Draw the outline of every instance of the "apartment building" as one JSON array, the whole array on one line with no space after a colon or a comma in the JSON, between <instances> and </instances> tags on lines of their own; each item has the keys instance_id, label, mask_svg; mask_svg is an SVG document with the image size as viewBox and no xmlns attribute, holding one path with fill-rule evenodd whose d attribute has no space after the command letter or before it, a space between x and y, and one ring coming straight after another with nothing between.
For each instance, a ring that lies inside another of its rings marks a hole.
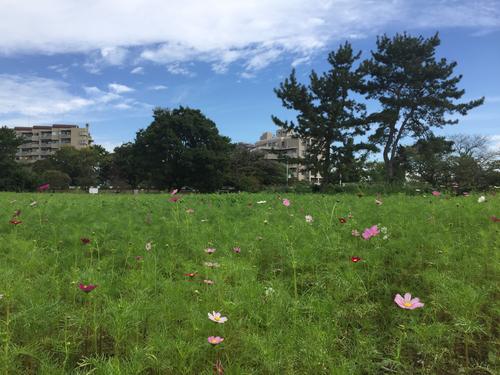
<instances>
[{"instance_id":1,"label":"apartment building","mask_svg":"<svg viewBox=\"0 0 500 375\"><path fill-rule=\"evenodd\" d=\"M16 155L16 161L30 163L47 158L63 146L71 146L79 149L89 147L92 141L89 131L89 124L82 128L74 125L53 124L55 125L26 127L14 127L17 136L24 138L28 142L18 147Z\"/></svg>"},{"instance_id":2,"label":"apartment building","mask_svg":"<svg viewBox=\"0 0 500 375\"><path fill-rule=\"evenodd\" d=\"M311 141L305 139L294 137L294 133L280 128L275 134L268 132L263 133L259 140L255 143L252 151L260 151L264 153L266 159L275 160L282 160L286 162L289 176L298 180L299 181L307 181L318 184L321 180L321 176L307 171L299 164L285 161L289 158L293 159L302 158L305 156L307 148Z\"/></svg>"}]
</instances>

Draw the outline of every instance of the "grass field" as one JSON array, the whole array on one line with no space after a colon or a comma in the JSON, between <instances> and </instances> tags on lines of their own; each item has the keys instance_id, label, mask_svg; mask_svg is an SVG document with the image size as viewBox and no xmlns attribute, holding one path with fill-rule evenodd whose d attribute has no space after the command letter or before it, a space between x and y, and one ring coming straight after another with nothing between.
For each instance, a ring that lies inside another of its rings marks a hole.
<instances>
[{"instance_id":1,"label":"grass field","mask_svg":"<svg viewBox=\"0 0 500 375\"><path fill-rule=\"evenodd\" d=\"M499 225L491 217L500 214L500 198L488 194L484 203L478 203L478 194L466 197L393 195L380 197L384 204L376 205L374 196L338 195L278 195L267 194L189 195L171 203L169 195L115 195L25 194L0 193L0 346L0 370L2 374L213 374L215 363L229 374L498 374L499 270ZM394 301L395 295L409 292L425 304L414 310L400 308ZM352 235L376 224L381 232L368 240ZM207 313L219 310L228 320L222 324L210 321ZM211 345L206 339L211 335L225 338L220 345ZM88 293L80 290L79 284L98 286ZM312 215L313 222L306 222L305 215ZM217 250L210 255L205 251L209 247ZM283 204L283 197L291 201L288 207Z\"/></svg>"}]
</instances>

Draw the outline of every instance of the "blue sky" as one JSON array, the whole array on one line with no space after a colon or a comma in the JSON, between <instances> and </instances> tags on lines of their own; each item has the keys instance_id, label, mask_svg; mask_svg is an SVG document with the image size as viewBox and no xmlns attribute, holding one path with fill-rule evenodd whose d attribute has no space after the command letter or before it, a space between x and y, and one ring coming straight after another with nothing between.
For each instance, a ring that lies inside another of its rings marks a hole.
<instances>
[{"instance_id":1,"label":"blue sky","mask_svg":"<svg viewBox=\"0 0 500 375\"><path fill-rule=\"evenodd\" d=\"M327 68L325 61L328 52L347 39L367 58L374 47L377 34L406 31L427 36L439 30L442 42L437 55L459 62L456 71L464 76L460 86L466 90L466 100L486 96L486 104L474 110L458 124L437 132L441 134L467 133L488 135L497 148L500 143L500 0L403 1L343 0L249 0L244 2L229 0L186 0L182 1L152 0L110 0L106 1L38 0L27 7L17 0L0 0L0 125L10 126L55 123L90 124L93 138L108 149L134 138L136 131L149 125L153 107L175 107L181 105L199 108L216 123L221 133L236 141L255 142L263 131L276 131L270 118L272 113L286 119L293 115L282 108L273 91L295 66L300 79L305 81L311 69L321 71Z\"/></svg>"}]
</instances>

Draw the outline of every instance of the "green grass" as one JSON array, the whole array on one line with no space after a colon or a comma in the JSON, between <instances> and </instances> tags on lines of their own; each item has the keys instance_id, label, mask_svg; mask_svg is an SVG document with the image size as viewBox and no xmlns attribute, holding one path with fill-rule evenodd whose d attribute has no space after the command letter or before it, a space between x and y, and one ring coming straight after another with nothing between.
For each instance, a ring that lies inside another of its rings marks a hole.
<instances>
[{"instance_id":1,"label":"green grass","mask_svg":"<svg viewBox=\"0 0 500 375\"><path fill-rule=\"evenodd\" d=\"M485 203L477 203L477 197L384 196L382 206L374 205L375 196L335 195L287 195L292 204L286 208L275 194L191 195L174 204L164 195L124 195L18 194L4 193L0 195L0 295L0 374L212 374L215 358L220 358L227 374L493 374L498 371L499 263L499 225L488 218L500 214L500 199L490 195ZM409 292L426 304L417 310L402 310L393 302L394 294ZM367 241L351 236L352 229L361 230L375 224L387 227L389 239L378 236ZM230 319L224 325L208 321L207 312L220 311ZM212 348L206 338L211 335L224 336L225 342ZM78 282L98 284L88 295L78 289ZM16 226L8 222L17 208L23 223ZM219 262L220 268L211 269L203 265L205 261ZM218 249L212 256L203 252L208 246ZM338 219L352 213L352 218L342 225ZM304 221L306 213L315 217L311 225ZM349 257L360 256L364 261L354 264ZM199 273L191 282L184 273ZM91 238L91 244L82 245L81 237ZM233 246L241 246L241 254L232 253ZM149 240L153 243L150 253L144 249ZM203 278L215 281L214 285L203 284Z\"/></svg>"}]
</instances>

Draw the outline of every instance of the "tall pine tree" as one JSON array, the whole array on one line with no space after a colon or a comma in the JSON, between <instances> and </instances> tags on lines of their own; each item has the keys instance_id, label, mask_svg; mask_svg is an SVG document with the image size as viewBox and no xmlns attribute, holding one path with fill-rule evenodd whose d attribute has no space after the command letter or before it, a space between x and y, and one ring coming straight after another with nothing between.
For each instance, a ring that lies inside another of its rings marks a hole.
<instances>
[{"instance_id":1,"label":"tall pine tree","mask_svg":"<svg viewBox=\"0 0 500 375\"><path fill-rule=\"evenodd\" d=\"M302 163L306 168L314 173L320 173L322 177L322 184L335 183L355 175L351 169L357 165L355 158L359 154L377 150L374 145L362 142L355 143L355 137L364 135L368 127L365 117L365 106L352 98L352 93L358 91L362 78L361 73L354 69L353 65L359 58L361 53L354 54L351 44L347 42L328 55L328 61L331 66L330 70L319 76L313 69L309 77L311 82L307 86L298 82L294 70L275 92L285 108L297 111L297 121L283 121L272 115L273 122L281 127L294 132L298 136L307 139L310 143Z\"/></svg>"},{"instance_id":2,"label":"tall pine tree","mask_svg":"<svg viewBox=\"0 0 500 375\"><path fill-rule=\"evenodd\" d=\"M459 121L448 117L454 114L466 115L468 111L482 104L485 98L463 103L455 103L465 92L456 88L462 77L452 75L457 62L448 63L445 58L436 59L435 52L440 43L438 33L426 40L421 36L415 37L402 33L390 38L385 35L377 38L377 50L373 51L371 59L364 61L360 69L368 78L364 83L363 91L369 99L378 100L381 110L369 116L370 121L376 122L378 126L374 134L370 136L370 141L383 146L383 156L386 172L386 177L389 182L395 181L398 146L403 138L408 136L418 138L431 135L432 128L439 128L451 124L455 124Z\"/></svg>"}]
</instances>

